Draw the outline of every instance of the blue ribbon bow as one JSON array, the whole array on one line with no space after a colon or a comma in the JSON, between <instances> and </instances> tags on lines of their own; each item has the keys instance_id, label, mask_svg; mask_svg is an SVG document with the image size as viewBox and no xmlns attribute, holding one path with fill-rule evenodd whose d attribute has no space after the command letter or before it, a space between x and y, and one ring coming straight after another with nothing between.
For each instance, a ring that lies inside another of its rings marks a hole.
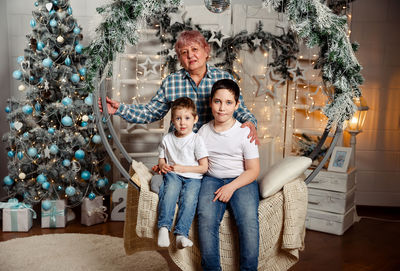
<instances>
[{"instance_id":1,"label":"blue ribbon bow","mask_svg":"<svg viewBox=\"0 0 400 271\"><path fill-rule=\"evenodd\" d=\"M118 181L114 183L110 186L110 190L123 189L129 188L128 187L128 183L126 183L122 181Z\"/></svg>"},{"instance_id":2,"label":"blue ribbon bow","mask_svg":"<svg viewBox=\"0 0 400 271\"><path fill-rule=\"evenodd\" d=\"M42 217L50 217L49 227L52 228L56 228L56 216L65 216L65 209L59 211L57 210L56 201L51 201L51 208L49 212L45 212L47 213L42 212Z\"/></svg>"},{"instance_id":3,"label":"blue ribbon bow","mask_svg":"<svg viewBox=\"0 0 400 271\"><path fill-rule=\"evenodd\" d=\"M10 198L6 203L4 202L0 202L0 209L23 209L25 208L31 211L32 212L32 216L35 220L37 216L35 211L33 210L31 205L29 204L24 203L20 202L15 198Z\"/></svg>"}]
</instances>

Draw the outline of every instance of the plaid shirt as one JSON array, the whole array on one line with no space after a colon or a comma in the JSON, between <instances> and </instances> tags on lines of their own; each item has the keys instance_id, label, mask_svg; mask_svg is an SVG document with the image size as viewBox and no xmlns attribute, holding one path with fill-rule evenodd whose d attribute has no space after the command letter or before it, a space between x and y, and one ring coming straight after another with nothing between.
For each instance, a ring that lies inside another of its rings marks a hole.
<instances>
[{"instance_id":1,"label":"plaid shirt","mask_svg":"<svg viewBox=\"0 0 400 271\"><path fill-rule=\"evenodd\" d=\"M225 71L218 69L207 64L207 71L204 77L198 87L187 71L182 69L175 73L171 74L164 79L156 94L149 103L136 105L134 104L121 104L115 114L120 116L129 122L138 123L150 123L162 119L168 112L174 100L181 97L188 97L192 99L196 105L199 119L193 128L195 132L204 124L212 120L212 115L209 103L209 98L212 86L215 82L221 79L233 79L232 75ZM247 121L251 121L257 127L257 121L254 116L245 106L242 95L239 98L240 103L239 108L235 111L234 116L237 120L243 123Z\"/></svg>"}]
</instances>

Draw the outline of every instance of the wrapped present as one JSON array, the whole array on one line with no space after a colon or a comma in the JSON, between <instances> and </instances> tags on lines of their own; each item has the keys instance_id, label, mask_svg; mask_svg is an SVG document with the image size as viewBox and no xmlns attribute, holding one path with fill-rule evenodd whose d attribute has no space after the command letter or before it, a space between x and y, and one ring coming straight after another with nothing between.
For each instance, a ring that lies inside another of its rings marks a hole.
<instances>
[{"instance_id":1,"label":"wrapped present","mask_svg":"<svg viewBox=\"0 0 400 271\"><path fill-rule=\"evenodd\" d=\"M113 191L111 195L111 211L110 220L115 221L125 221L125 214L126 206L127 192L128 184L124 182L120 181L117 182L111 185L110 190L114 190Z\"/></svg>"},{"instance_id":2,"label":"wrapped present","mask_svg":"<svg viewBox=\"0 0 400 271\"><path fill-rule=\"evenodd\" d=\"M83 201L81 207L81 224L83 224L87 226L91 226L92 225L106 222L108 215L106 212L107 208L103 205L103 198L99 196L92 200L86 197Z\"/></svg>"},{"instance_id":3,"label":"wrapped present","mask_svg":"<svg viewBox=\"0 0 400 271\"><path fill-rule=\"evenodd\" d=\"M33 210L31 205L23 203L19 203L17 199L13 198L6 203L0 202L0 208L3 209L3 231L6 232L12 231L13 232L25 232L29 231L32 226L32 219L35 218L36 220L36 212Z\"/></svg>"},{"instance_id":4,"label":"wrapped present","mask_svg":"<svg viewBox=\"0 0 400 271\"><path fill-rule=\"evenodd\" d=\"M44 200L46 201L42 201L41 218L41 227L44 228L62 228L66 226L67 219L66 212L66 204L65 200Z\"/></svg>"}]
</instances>

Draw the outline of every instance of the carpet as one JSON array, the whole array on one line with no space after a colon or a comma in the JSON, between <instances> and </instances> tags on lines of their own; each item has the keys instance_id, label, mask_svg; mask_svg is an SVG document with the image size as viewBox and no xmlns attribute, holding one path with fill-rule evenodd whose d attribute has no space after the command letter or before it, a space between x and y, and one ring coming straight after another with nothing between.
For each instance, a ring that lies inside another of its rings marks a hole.
<instances>
[{"instance_id":1,"label":"carpet","mask_svg":"<svg viewBox=\"0 0 400 271\"><path fill-rule=\"evenodd\" d=\"M49 234L9 240L10 241L0 242L0 271L17 271L22 270L39 271L86 271L90 270L97 271L104 270L111 271L118 270L161 271L168 270L167 261L158 253L154 251L146 252L139 252L132 255L126 256L123 245L123 239L104 235L88 234Z\"/></svg>"}]
</instances>

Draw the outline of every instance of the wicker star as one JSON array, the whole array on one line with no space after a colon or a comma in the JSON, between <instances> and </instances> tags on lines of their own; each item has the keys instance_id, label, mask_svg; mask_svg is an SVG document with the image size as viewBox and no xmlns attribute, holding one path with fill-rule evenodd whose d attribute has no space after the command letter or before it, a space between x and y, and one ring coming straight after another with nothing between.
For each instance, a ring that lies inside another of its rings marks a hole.
<instances>
[{"instance_id":1,"label":"wicker star","mask_svg":"<svg viewBox=\"0 0 400 271\"><path fill-rule=\"evenodd\" d=\"M156 68L158 65L158 63L157 62L153 62L149 57L147 57L144 63L139 64L140 67L143 68L144 75L145 77L150 73L154 73L152 74L158 75L159 73L156 69Z\"/></svg>"},{"instance_id":2,"label":"wicker star","mask_svg":"<svg viewBox=\"0 0 400 271\"><path fill-rule=\"evenodd\" d=\"M258 84L258 88L256 93L256 97L258 97L262 95L268 95L272 97L272 98L276 98L277 96L276 92L276 88L286 81L282 78L278 78L274 73L272 69L269 69L267 73L264 75L254 75L253 77L257 83Z\"/></svg>"},{"instance_id":3,"label":"wicker star","mask_svg":"<svg viewBox=\"0 0 400 271\"><path fill-rule=\"evenodd\" d=\"M182 8L184 7L179 7L176 13L171 13L169 14L170 18L170 24L171 26L178 22L182 24L185 20L185 19L187 12L187 11Z\"/></svg>"},{"instance_id":4,"label":"wicker star","mask_svg":"<svg viewBox=\"0 0 400 271\"><path fill-rule=\"evenodd\" d=\"M294 68L288 69L288 71L292 76L292 81L295 82L299 80L300 79L304 81L306 80L303 75L303 73L304 69L301 68L298 61L296 64Z\"/></svg>"},{"instance_id":5,"label":"wicker star","mask_svg":"<svg viewBox=\"0 0 400 271\"><path fill-rule=\"evenodd\" d=\"M212 42L216 42L220 48L222 45L222 43L224 39L228 38L230 37L224 34L220 31L216 32L217 31L212 31L212 34L209 40L207 41L211 43ZM220 38L216 38L217 33L218 34L220 35Z\"/></svg>"}]
</instances>

